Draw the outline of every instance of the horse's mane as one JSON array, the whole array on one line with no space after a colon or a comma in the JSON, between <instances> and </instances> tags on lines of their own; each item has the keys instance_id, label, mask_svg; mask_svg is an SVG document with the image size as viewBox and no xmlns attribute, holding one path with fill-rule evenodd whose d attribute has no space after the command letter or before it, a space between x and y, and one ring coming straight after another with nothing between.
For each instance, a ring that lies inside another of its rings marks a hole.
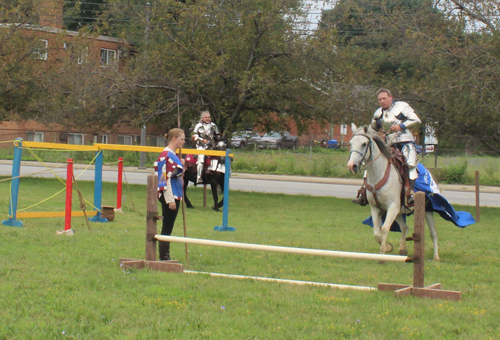
<instances>
[{"instance_id":1,"label":"horse's mane","mask_svg":"<svg viewBox=\"0 0 500 340\"><path fill-rule=\"evenodd\" d=\"M383 139L378 135L377 131L370 127L365 125L359 128L354 132L353 136L356 135L363 135L373 140L377 145L377 146L384 156L388 159L392 158L393 156L393 151L390 145L387 145Z\"/></svg>"}]
</instances>

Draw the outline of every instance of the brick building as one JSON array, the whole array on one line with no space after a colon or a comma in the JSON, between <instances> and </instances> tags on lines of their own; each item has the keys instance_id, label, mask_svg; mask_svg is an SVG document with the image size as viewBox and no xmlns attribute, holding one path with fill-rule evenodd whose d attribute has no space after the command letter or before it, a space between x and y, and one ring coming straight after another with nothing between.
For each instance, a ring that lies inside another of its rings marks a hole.
<instances>
[{"instance_id":1,"label":"brick building","mask_svg":"<svg viewBox=\"0 0 500 340\"><path fill-rule=\"evenodd\" d=\"M124 68L126 59L125 48L125 42L117 38L105 36L83 37L74 31L63 30L63 0L44 0L41 4L39 18L39 25L22 25L23 34L39 39L40 47L37 51L34 58L44 63L57 63L59 58L71 53L75 62L80 64L88 60L99 62L100 67L114 67L119 71ZM18 137L31 141L77 144L107 143L128 145L141 144L141 128L122 125L116 126L111 130L107 131L83 130L68 129L58 124L45 125L34 121L19 122L11 121L5 121L0 124L0 141L12 140ZM147 128L146 137L146 145L155 146L164 146L165 142L163 136L164 132L157 130L152 126ZM73 45L80 39L87 39L91 42L79 50L73 49ZM9 143L1 143L0 146L9 147ZM4 24L4 28L8 28L10 24Z\"/></svg>"}]
</instances>

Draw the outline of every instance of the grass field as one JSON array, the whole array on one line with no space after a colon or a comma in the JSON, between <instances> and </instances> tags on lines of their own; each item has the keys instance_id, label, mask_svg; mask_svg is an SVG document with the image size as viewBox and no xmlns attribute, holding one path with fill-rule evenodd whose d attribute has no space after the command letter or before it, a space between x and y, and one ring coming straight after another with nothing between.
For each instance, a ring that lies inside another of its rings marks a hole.
<instances>
[{"instance_id":1,"label":"grass field","mask_svg":"<svg viewBox=\"0 0 500 340\"><path fill-rule=\"evenodd\" d=\"M498 299L499 295L500 233L497 220L500 209L481 208L481 221L462 230L436 216L442 262L426 261L426 284L441 282L444 289L462 291L462 302L408 298L396 299L391 292L369 292L210 277L202 275L165 273L148 270L123 270L119 265L119 257L144 259L146 219L146 187L136 185L124 190L124 212L109 223L93 223L91 233L82 218L73 218L74 236L58 236L55 231L63 229L64 218L24 219L24 228L0 227L0 339L496 339L500 338ZM372 229L360 223L369 213L369 208L354 205L347 200L335 198L232 192L230 198L229 225L236 228L236 232L214 232L213 227L221 223L222 215L202 206L202 191L194 187L189 193L197 209L185 211L189 237L273 245L377 253L379 245L373 240ZM172 244L172 255L190 270L371 286L381 282L412 284L412 264L390 263L383 265L371 261L292 255L190 245L189 262L185 261L183 244ZM63 185L55 180L22 178L19 208L27 207L57 192ZM64 211L63 194L30 211ZM8 208L10 182L0 182L0 203L5 220ZM115 184L104 183L103 204L114 205L116 198ZM78 182L82 195L92 202L93 182ZM183 236L182 217L180 213L173 235ZM427 236L426 257L432 258L432 243ZM396 244L400 234L390 233L391 243ZM454 206L458 210L475 211L474 207ZM132 210L131 197L136 209Z\"/></svg>"}]
</instances>

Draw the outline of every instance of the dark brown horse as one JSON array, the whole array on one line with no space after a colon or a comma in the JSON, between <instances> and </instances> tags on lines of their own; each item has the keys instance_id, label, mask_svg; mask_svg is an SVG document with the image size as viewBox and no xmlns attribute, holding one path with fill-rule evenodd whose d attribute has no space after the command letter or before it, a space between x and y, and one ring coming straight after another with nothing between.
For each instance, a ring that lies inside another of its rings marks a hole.
<instances>
[{"instance_id":1,"label":"dark brown horse","mask_svg":"<svg viewBox=\"0 0 500 340\"><path fill-rule=\"evenodd\" d=\"M210 184L214 202L212 209L219 212L223 205L223 199L218 203L218 187L223 193L224 189L224 179L225 173L221 171L225 168L225 157L211 156L205 156L205 166L202 175L203 184ZM194 208L187 196L186 190L190 181L196 185L197 175L197 170L196 163L192 159L193 155L186 155L186 168L184 176L184 198L187 208ZM215 149L223 151L226 149L226 143L223 141L218 141ZM208 164L210 160L210 165Z\"/></svg>"}]
</instances>

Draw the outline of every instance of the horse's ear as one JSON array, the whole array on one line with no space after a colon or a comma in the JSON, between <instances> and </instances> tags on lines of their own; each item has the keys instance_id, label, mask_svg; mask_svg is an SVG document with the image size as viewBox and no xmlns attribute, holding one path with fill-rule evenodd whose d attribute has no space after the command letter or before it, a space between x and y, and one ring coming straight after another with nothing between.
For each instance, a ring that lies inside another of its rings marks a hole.
<instances>
[{"instance_id":1,"label":"horse's ear","mask_svg":"<svg viewBox=\"0 0 500 340\"><path fill-rule=\"evenodd\" d=\"M368 126L366 125L362 127L364 128L363 129L365 133L368 133Z\"/></svg>"},{"instance_id":2,"label":"horse's ear","mask_svg":"<svg viewBox=\"0 0 500 340\"><path fill-rule=\"evenodd\" d=\"M351 129L353 132L357 130L359 128L353 123L351 123Z\"/></svg>"}]
</instances>

